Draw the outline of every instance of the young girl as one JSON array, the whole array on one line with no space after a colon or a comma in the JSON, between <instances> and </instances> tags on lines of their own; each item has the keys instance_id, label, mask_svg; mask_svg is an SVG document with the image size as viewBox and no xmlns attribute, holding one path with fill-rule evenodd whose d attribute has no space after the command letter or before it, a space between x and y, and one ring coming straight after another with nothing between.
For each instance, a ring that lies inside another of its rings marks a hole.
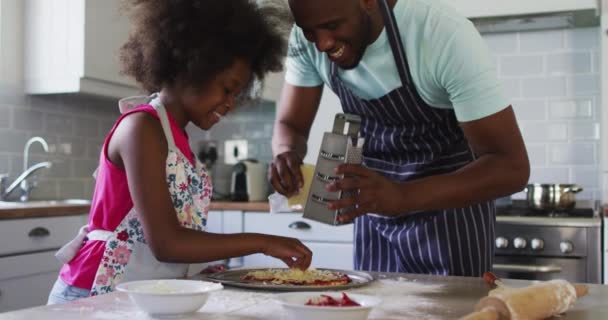
<instances>
[{"instance_id":1,"label":"young girl","mask_svg":"<svg viewBox=\"0 0 608 320\"><path fill-rule=\"evenodd\" d=\"M184 128L190 122L207 131L235 106L237 96L247 96L252 90L253 81L261 80L266 72L280 69L285 46L282 36L270 22L278 11L258 7L253 0L129 0L134 28L129 40L121 51L125 73L135 78L146 91L159 93L151 95L147 102L124 114L120 117L107 137L102 149L88 226L82 228L77 238L58 252L58 257L66 261L49 296L49 305L113 291L115 286L122 281L185 277L189 263L198 263L258 253L262 253L281 259L290 267L306 269L311 261L312 252L297 239L259 234L215 234L205 232L211 193L211 184L207 174L192 154Z\"/></svg>"}]
</instances>

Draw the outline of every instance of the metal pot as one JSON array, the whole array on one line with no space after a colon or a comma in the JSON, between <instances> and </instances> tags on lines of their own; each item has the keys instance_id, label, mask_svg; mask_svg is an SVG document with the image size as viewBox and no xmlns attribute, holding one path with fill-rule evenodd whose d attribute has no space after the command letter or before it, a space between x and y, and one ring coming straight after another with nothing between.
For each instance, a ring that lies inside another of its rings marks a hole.
<instances>
[{"instance_id":1,"label":"metal pot","mask_svg":"<svg viewBox=\"0 0 608 320\"><path fill-rule=\"evenodd\" d=\"M571 209L576 205L575 194L583 190L580 186L573 184L528 184L524 190L527 194L527 201L530 208L541 210L566 210Z\"/></svg>"}]
</instances>

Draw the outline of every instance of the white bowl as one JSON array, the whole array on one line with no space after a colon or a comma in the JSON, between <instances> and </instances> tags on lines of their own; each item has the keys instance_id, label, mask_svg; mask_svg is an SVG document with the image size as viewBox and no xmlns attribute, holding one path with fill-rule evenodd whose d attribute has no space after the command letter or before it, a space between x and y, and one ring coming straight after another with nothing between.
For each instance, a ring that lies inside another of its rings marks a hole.
<instances>
[{"instance_id":1,"label":"white bowl","mask_svg":"<svg viewBox=\"0 0 608 320\"><path fill-rule=\"evenodd\" d=\"M288 314L288 319L299 320L321 319L328 320L340 320L344 319L357 320L366 320L373 307L377 306L381 303L381 299L373 296L350 293L345 294L350 298L362 306L337 307L333 306L311 306L305 304L312 298L318 297L323 294L338 300L342 299L342 292L338 291L336 292L298 292L279 294L276 297Z\"/></svg>"},{"instance_id":2,"label":"white bowl","mask_svg":"<svg viewBox=\"0 0 608 320\"><path fill-rule=\"evenodd\" d=\"M170 280L148 280L128 282L117 285L116 290L123 292L127 292L134 303L145 312L152 315L163 316L168 316L191 313L195 312L203 306L207 300L210 292L222 289L222 285L217 283L193 280L181 280L174 279Z\"/></svg>"}]
</instances>

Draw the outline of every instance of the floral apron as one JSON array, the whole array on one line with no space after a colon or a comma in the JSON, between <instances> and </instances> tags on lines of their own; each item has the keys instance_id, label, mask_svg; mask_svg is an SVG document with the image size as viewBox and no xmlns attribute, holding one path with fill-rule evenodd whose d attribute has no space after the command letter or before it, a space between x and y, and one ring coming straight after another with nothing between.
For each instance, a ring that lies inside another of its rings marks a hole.
<instances>
[{"instance_id":1,"label":"floral apron","mask_svg":"<svg viewBox=\"0 0 608 320\"><path fill-rule=\"evenodd\" d=\"M169 263L158 262L146 242L142 225L137 212L132 208L116 229L111 232L95 230L90 233L93 238L106 241L104 254L96 274L91 292L91 296L107 293L113 291L116 285L123 281L186 277L189 264ZM212 190L210 179L199 160L194 167L177 147L174 141L166 111L159 98L155 95L150 103L157 111L168 145L168 154L166 162L166 178L169 190L178 220L182 227L203 231L206 229L208 211Z\"/></svg>"}]
</instances>

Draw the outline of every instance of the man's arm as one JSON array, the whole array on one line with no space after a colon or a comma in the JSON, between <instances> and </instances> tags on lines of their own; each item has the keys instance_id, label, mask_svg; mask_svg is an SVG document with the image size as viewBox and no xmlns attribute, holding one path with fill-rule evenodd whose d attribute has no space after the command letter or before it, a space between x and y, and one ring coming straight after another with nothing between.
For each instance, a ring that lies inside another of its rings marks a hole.
<instances>
[{"instance_id":1,"label":"man's arm","mask_svg":"<svg viewBox=\"0 0 608 320\"><path fill-rule=\"evenodd\" d=\"M478 120L462 123L461 126L477 159L468 165L452 173L411 182L403 187L409 190L423 190L419 196L411 200L415 210L429 210L445 208L459 208L481 201L490 200L517 192L523 189L528 181L530 171L529 162L523 139L518 128L512 107L508 107L500 112Z\"/></svg>"},{"instance_id":2,"label":"man's arm","mask_svg":"<svg viewBox=\"0 0 608 320\"><path fill-rule=\"evenodd\" d=\"M530 169L526 150L511 106L493 115L477 120L461 124L466 136L477 157L475 161L452 173L428 177L403 183L392 181L373 171L358 165L343 165L338 168L337 174L353 175L356 177L343 179L328 186L328 191L360 189L358 196L337 201L330 205L330 209L338 209L358 206L354 210L342 215L341 222L347 222L360 215L372 212L389 216L398 215L406 212L438 210L448 208L458 208L508 195L521 190L528 181Z\"/></svg>"},{"instance_id":3,"label":"man's arm","mask_svg":"<svg viewBox=\"0 0 608 320\"><path fill-rule=\"evenodd\" d=\"M272 142L273 162L269 171L269 178L275 190L286 195L296 194L303 183L300 166L306 153L308 135L317 111L324 86L308 87L299 87L285 83L277 111Z\"/></svg>"}]
</instances>

